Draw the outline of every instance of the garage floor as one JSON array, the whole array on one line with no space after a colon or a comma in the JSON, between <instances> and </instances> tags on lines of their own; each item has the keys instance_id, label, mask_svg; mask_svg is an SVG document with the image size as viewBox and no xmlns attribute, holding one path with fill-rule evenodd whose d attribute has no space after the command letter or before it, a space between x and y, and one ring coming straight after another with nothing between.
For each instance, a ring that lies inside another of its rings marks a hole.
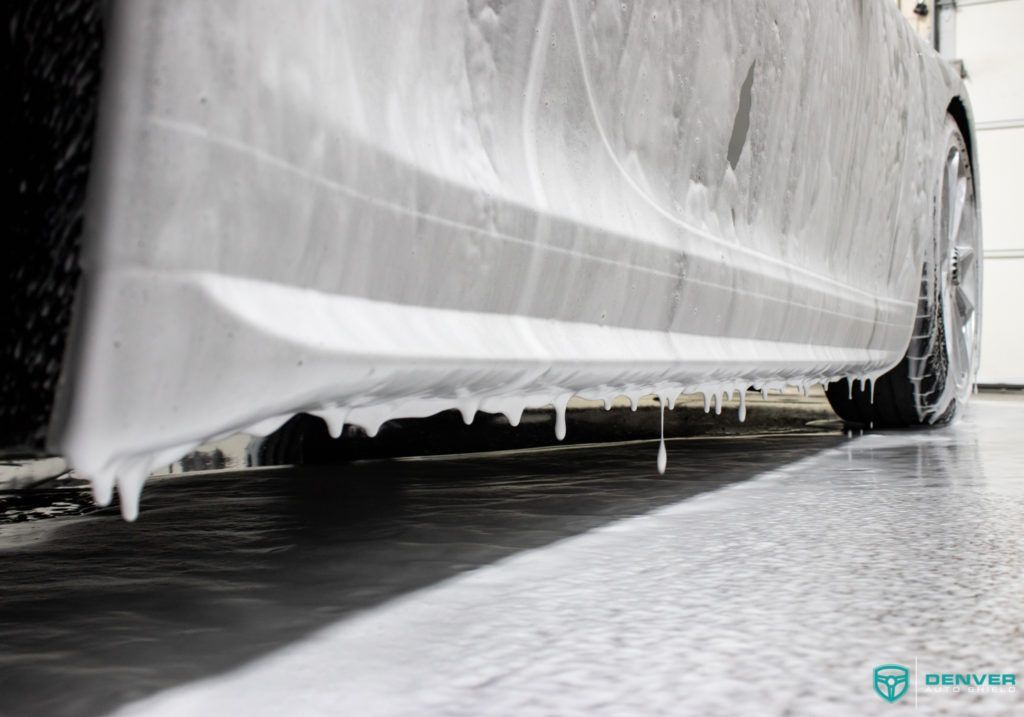
<instances>
[{"instance_id":1,"label":"garage floor","mask_svg":"<svg viewBox=\"0 0 1024 717\"><path fill-rule=\"evenodd\" d=\"M656 475L654 442L445 459L366 461L346 466L185 475L147 487L140 522L126 525L112 509L77 515L82 489L68 487L59 517L0 525L0 714L101 714L121 709L138 714L580 715L883 714L895 708L872 691L872 669L892 662L911 668L911 686L899 704L929 714L1021 714L1022 692L927 692L926 674L941 673L1024 673L1024 400L982 395L957 426L936 431L847 435L834 426L808 432L670 439L668 472Z\"/></svg>"}]
</instances>

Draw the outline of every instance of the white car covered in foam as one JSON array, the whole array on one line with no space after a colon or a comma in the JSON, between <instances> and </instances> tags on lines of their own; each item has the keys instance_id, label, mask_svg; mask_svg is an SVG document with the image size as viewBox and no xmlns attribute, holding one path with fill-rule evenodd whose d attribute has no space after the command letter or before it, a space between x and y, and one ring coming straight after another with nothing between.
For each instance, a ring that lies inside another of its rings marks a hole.
<instances>
[{"instance_id":1,"label":"white car covered in foam","mask_svg":"<svg viewBox=\"0 0 1024 717\"><path fill-rule=\"evenodd\" d=\"M236 431L267 432L300 411L373 429L388 418L427 415L447 408L504 413L514 423L525 407L564 404L572 396L709 394L821 382L842 418L879 426L948 422L969 395L979 352L980 229L969 103L959 75L914 35L890 0L652 0L353 0L347 1L121 0L100 18L103 35L95 148L89 161L80 279L45 444L92 478L101 502L119 485L128 516L146 474L205 440Z\"/></svg>"}]
</instances>

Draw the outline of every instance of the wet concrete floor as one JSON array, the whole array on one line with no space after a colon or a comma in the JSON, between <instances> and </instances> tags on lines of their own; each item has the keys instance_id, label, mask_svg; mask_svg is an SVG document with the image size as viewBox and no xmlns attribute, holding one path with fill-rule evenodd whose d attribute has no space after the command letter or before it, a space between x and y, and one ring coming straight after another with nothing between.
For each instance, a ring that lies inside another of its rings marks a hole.
<instances>
[{"instance_id":1,"label":"wet concrete floor","mask_svg":"<svg viewBox=\"0 0 1024 717\"><path fill-rule=\"evenodd\" d=\"M51 517L0 525L0 714L34 714L390 714L879 714L893 708L872 689L872 668L895 662L911 669L911 687L898 703L932 714L1011 714L1022 708L1020 692L925 692L926 674L953 672L1024 674L1024 402L987 400L982 396L957 426L935 431L849 435L827 422L804 431L670 439L668 472L657 476L654 441L450 458L361 461L344 465L192 474L153 482L145 493L140 521L123 524L115 509L92 511L80 485L52 486ZM32 504L22 512L38 519L48 507Z\"/></svg>"}]
</instances>

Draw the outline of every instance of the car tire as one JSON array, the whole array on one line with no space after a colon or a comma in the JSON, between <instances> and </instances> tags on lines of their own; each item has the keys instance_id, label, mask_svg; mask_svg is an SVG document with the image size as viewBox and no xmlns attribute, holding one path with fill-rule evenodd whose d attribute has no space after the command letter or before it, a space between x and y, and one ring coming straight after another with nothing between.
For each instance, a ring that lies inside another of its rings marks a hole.
<instances>
[{"instance_id":1,"label":"car tire","mask_svg":"<svg viewBox=\"0 0 1024 717\"><path fill-rule=\"evenodd\" d=\"M976 375L979 355L981 288L981 234L971 161L963 134L952 117L946 117L945 154L934 203L934 236L923 263L916 321L906 354L894 368L876 379L872 387L867 381L849 378L827 385L826 394L835 412L845 421L865 426L889 427L938 426L950 423L969 398Z\"/></svg>"}]
</instances>

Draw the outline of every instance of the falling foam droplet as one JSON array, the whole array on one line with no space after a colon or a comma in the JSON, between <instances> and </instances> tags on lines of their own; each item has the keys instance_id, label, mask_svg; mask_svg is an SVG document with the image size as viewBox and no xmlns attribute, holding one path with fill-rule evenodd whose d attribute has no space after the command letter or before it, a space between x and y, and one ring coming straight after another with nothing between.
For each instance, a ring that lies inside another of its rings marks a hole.
<instances>
[{"instance_id":1,"label":"falling foam droplet","mask_svg":"<svg viewBox=\"0 0 1024 717\"><path fill-rule=\"evenodd\" d=\"M659 397L661 418L660 431L660 440L657 458L657 468L660 475L664 475L667 465L667 452L665 443L664 430L665 397Z\"/></svg>"},{"instance_id":2,"label":"falling foam droplet","mask_svg":"<svg viewBox=\"0 0 1024 717\"><path fill-rule=\"evenodd\" d=\"M739 402L738 417L740 422L745 422L746 414L745 396L746 392L742 389L739 393Z\"/></svg>"}]
</instances>

